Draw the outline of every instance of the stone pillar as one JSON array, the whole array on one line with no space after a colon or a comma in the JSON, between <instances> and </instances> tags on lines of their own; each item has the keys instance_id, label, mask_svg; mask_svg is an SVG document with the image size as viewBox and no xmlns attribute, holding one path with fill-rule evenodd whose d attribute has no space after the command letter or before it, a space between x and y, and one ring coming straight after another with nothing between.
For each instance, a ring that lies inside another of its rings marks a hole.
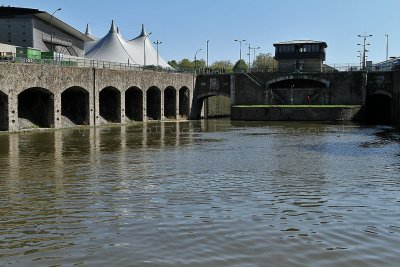
<instances>
[{"instance_id":1,"label":"stone pillar","mask_svg":"<svg viewBox=\"0 0 400 267\"><path fill-rule=\"evenodd\" d=\"M93 98L94 102L94 122L95 120L94 125L96 126L100 125L100 113L99 96L99 92L96 88L94 91L94 93L95 93Z\"/></svg>"},{"instance_id":2,"label":"stone pillar","mask_svg":"<svg viewBox=\"0 0 400 267\"><path fill-rule=\"evenodd\" d=\"M143 89L143 98L142 96L143 102L143 122L144 122L148 121L147 116L147 90L145 89Z\"/></svg>"},{"instance_id":3,"label":"stone pillar","mask_svg":"<svg viewBox=\"0 0 400 267\"><path fill-rule=\"evenodd\" d=\"M61 92L54 92L53 97L53 103L54 107L53 112L53 128L58 129L62 127L62 118L61 107L62 109L61 100Z\"/></svg>"},{"instance_id":4,"label":"stone pillar","mask_svg":"<svg viewBox=\"0 0 400 267\"><path fill-rule=\"evenodd\" d=\"M120 94L120 122L122 123L126 123L126 119L125 102L125 92L127 91L121 91Z\"/></svg>"},{"instance_id":5,"label":"stone pillar","mask_svg":"<svg viewBox=\"0 0 400 267\"><path fill-rule=\"evenodd\" d=\"M179 109L180 105L179 98L180 89L178 88L179 89L175 89L175 119L179 119L178 118L180 119Z\"/></svg>"},{"instance_id":6,"label":"stone pillar","mask_svg":"<svg viewBox=\"0 0 400 267\"><path fill-rule=\"evenodd\" d=\"M165 89L165 88L161 90L160 88L161 93L160 98L161 98L160 103L161 101L160 106L161 111L160 115L160 119L162 120L165 120L164 105L165 93L164 95Z\"/></svg>"},{"instance_id":7,"label":"stone pillar","mask_svg":"<svg viewBox=\"0 0 400 267\"><path fill-rule=\"evenodd\" d=\"M12 132L15 132L19 130L18 110L18 96L15 91L8 93L8 115L9 113L8 120L8 130Z\"/></svg>"},{"instance_id":8,"label":"stone pillar","mask_svg":"<svg viewBox=\"0 0 400 267\"><path fill-rule=\"evenodd\" d=\"M89 110L88 119L89 126L95 126L95 116L94 109L95 111L94 103L95 103L94 99L94 95L92 90L90 90L89 91L88 109Z\"/></svg>"}]
</instances>

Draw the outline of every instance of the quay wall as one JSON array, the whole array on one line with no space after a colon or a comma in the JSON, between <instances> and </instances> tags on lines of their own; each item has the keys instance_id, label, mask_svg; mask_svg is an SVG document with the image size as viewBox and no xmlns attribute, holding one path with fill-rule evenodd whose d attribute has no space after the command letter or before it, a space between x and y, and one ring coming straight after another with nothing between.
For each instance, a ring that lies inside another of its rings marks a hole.
<instances>
[{"instance_id":1,"label":"quay wall","mask_svg":"<svg viewBox=\"0 0 400 267\"><path fill-rule=\"evenodd\" d=\"M317 107L319 108L311 107L247 107L233 106L231 116L232 120L257 121L355 121L359 120L361 110L361 106L337 107Z\"/></svg>"},{"instance_id":2,"label":"quay wall","mask_svg":"<svg viewBox=\"0 0 400 267\"><path fill-rule=\"evenodd\" d=\"M107 99L100 101L101 90L109 87L118 100L117 111L113 111L119 116L114 122L124 123L128 121L125 110L126 106L125 97L126 93L131 87L140 92L141 98L139 102L135 100L141 110L141 116L138 120L144 121L148 120L147 108L156 109L161 120L166 119L164 110L166 105L171 106L169 112L175 118L190 118L195 79L193 75L181 73L159 72L148 70L119 70L88 68L54 66L30 64L0 63L0 130L17 131L21 129L19 111L29 112L31 107L36 113L34 104L28 98L23 100L25 107L21 107L19 95L31 88L34 93L45 92L49 97L46 101L52 102L49 106L48 112L43 114L50 123L48 128L63 128L63 102L62 95L64 91L73 88L77 88L87 96L87 119L85 125L95 126L105 122L99 113L108 107L102 107L100 102L107 103ZM157 103L148 103L147 96L150 89L155 92ZM188 105L184 112L181 101ZM168 92L168 99L164 97L164 92ZM73 107L73 102L68 104Z\"/></svg>"}]
</instances>

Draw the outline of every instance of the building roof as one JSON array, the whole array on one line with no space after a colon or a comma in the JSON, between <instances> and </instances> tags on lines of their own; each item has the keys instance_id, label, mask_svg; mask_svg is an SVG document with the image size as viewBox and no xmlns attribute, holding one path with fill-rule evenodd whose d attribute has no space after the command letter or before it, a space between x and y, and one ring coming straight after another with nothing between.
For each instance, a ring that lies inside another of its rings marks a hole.
<instances>
[{"instance_id":1,"label":"building roof","mask_svg":"<svg viewBox=\"0 0 400 267\"><path fill-rule=\"evenodd\" d=\"M327 46L326 42L310 40L292 40L290 41L281 42L277 43L274 43L273 46L284 45L304 44L320 44L324 45L325 48L327 48Z\"/></svg>"},{"instance_id":2,"label":"building roof","mask_svg":"<svg viewBox=\"0 0 400 267\"><path fill-rule=\"evenodd\" d=\"M140 64L135 60L138 56L131 46L125 41L117 31L115 25L113 20L110 30L107 35L102 38L95 41L92 41L85 45L85 49L88 48L88 49L85 53L85 57L92 59L104 61L117 62L123 63Z\"/></svg>"},{"instance_id":3,"label":"building roof","mask_svg":"<svg viewBox=\"0 0 400 267\"><path fill-rule=\"evenodd\" d=\"M144 47L145 45L146 55L146 65L157 65L157 52L154 48L146 31L144 25L142 25L142 30L139 36L127 42L137 51L141 51L136 61L141 65L144 65ZM166 68L170 68L171 66L163 59L159 56L159 66Z\"/></svg>"},{"instance_id":4,"label":"building roof","mask_svg":"<svg viewBox=\"0 0 400 267\"><path fill-rule=\"evenodd\" d=\"M0 18L3 17L12 18L18 16L31 15L40 19L48 23L52 20L53 26L58 28L83 41L90 41L93 39L88 36L62 21L58 19L54 16L53 17L48 13L44 11L41 11L37 9L26 8L14 7L10 7L0 6Z\"/></svg>"},{"instance_id":5,"label":"building roof","mask_svg":"<svg viewBox=\"0 0 400 267\"><path fill-rule=\"evenodd\" d=\"M157 52L154 48L143 25L141 33L139 36L129 41L125 41L113 21L110 30L108 34L102 38L94 41L85 42L85 57L92 59L106 61L135 64L144 65L144 52L146 55L146 65L152 65L157 66ZM163 59L159 55L159 66L166 68L171 68L171 66ZM90 28L86 33L90 34Z\"/></svg>"}]
</instances>

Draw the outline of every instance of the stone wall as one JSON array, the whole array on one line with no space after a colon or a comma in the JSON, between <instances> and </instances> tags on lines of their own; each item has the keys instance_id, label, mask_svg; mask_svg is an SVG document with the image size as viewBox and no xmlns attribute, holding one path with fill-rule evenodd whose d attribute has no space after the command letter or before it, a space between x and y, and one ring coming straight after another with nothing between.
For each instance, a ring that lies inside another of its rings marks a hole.
<instances>
[{"instance_id":1,"label":"stone wall","mask_svg":"<svg viewBox=\"0 0 400 267\"><path fill-rule=\"evenodd\" d=\"M361 110L361 106L337 107L292 107L294 108L286 107L247 107L233 106L231 116L232 120L259 121L347 121L358 120L359 114Z\"/></svg>"},{"instance_id":2,"label":"stone wall","mask_svg":"<svg viewBox=\"0 0 400 267\"><path fill-rule=\"evenodd\" d=\"M393 73L393 106L392 111L393 117L393 121L396 126L400 127L400 71L396 71L394 72Z\"/></svg>"},{"instance_id":3,"label":"stone wall","mask_svg":"<svg viewBox=\"0 0 400 267\"><path fill-rule=\"evenodd\" d=\"M161 117L163 120L164 112L164 90L167 88L173 88L176 92L176 100L175 102L176 114L179 114L179 90L182 88L189 88L189 104L193 97L194 80L193 75L187 74L162 72L148 71L129 71L88 68L66 67L28 64L0 63L0 92L7 96L8 120L8 130L13 131L20 130L18 110L18 97L26 90L30 88L41 88L48 94L53 101L54 115L54 121L50 124L55 128L62 128L62 118L61 113L62 107L61 95L65 90L78 87L85 90L89 97L88 101L89 111L89 125L98 125L101 123L99 113L99 93L105 88L115 88L120 96L120 101L119 105L121 117L119 119L122 123L126 122L125 115L125 93L127 89L134 87L139 88L143 93L143 121L147 120L146 115L146 92L151 87L157 87L161 93Z\"/></svg>"}]
</instances>

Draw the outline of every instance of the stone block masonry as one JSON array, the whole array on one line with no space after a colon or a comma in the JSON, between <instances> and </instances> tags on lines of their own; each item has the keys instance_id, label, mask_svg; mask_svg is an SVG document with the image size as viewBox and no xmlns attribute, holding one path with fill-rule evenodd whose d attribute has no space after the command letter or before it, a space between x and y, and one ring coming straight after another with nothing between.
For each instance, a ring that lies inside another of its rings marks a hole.
<instances>
[{"instance_id":1,"label":"stone block masonry","mask_svg":"<svg viewBox=\"0 0 400 267\"><path fill-rule=\"evenodd\" d=\"M124 123L131 120L146 121L150 119L164 120L169 119L190 118L191 112L195 78L190 74L149 71L140 70L132 71L40 65L31 64L0 63L0 130L17 131L29 128L60 128L78 125L88 125L93 126L105 123ZM149 108L156 116L148 114ZM167 106L167 115L164 111Z\"/></svg>"}]
</instances>

